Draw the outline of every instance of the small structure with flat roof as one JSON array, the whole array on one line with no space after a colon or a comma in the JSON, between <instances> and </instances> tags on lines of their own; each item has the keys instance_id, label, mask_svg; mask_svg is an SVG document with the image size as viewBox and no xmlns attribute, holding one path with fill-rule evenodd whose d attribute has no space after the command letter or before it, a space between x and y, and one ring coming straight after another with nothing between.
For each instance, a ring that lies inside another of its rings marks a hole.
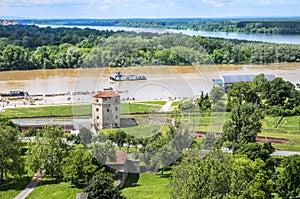
<instances>
[{"instance_id":1,"label":"small structure with flat roof","mask_svg":"<svg viewBox=\"0 0 300 199\"><path fill-rule=\"evenodd\" d=\"M120 126L120 95L110 90L105 90L103 91L93 95L92 110L92 119L94 126L95 124L96 129L113 128L119 128Z\"/></svg>"},{"instance_id":2,"label":"small structure with flat roof","mask_svg":"<svg viewBox=\"0 0 300 199\"><path fill-rule=\"evenodd\" d=\"M242 82L249 82L253 81L253 79L258 75L222 75L220 79L213 79L213 82L218 85L222 87L226 92L230 86L235 83ZM276 78L276 76L272 74L264 74L265 78L270 81Z\"/></svg>"}]
</instances>

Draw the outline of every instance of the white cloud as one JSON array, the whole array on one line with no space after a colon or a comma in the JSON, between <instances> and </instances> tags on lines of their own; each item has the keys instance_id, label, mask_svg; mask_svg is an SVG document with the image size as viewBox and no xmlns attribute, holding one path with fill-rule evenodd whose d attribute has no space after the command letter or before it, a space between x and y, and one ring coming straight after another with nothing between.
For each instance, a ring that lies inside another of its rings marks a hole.
<instances>
[{"instance_id":1,"label":"white cloud","mask_svg":"<svg viewBox=\"0 0 300 199\"><path fill-rule=\"evenodd\" d=\"M220 7L224 5L224 1L219 1L221 0L217 1L219 0L202 0L202 2L216 7Z\"/></svg>"}]
</instances>

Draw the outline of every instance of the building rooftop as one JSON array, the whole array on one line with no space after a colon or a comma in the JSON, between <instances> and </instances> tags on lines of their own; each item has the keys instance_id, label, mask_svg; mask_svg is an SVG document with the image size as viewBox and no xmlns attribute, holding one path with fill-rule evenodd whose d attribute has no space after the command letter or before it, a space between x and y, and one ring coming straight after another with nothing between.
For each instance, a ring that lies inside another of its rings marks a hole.
<instances>
[{"instance_id":1,"label":"building rooftop","mask_svg":"<svg viewBox=\"0 0 300 199\"><path fill-rule=\"evenodd\" d=\"M245 82L248 82L253 81L254 77L258 76L256 75L223 75L222 78L223 78L223 82L226 83L232 83L243 82L241 81ZM271 74L266 74L264 75L266 79L270 81L276 78L275 75Z\"/></svg>"},{"instance_id":2,"label":"building rooftop","mask_svg":"<svg viewBox=\"0 0 300 199\"><path fill-rule=\"evenodd\" d=\"M106 164L112 165L117 164L121 165L125 164L127 157L127 153L124 151L120 150L116 150L115 155L116 158L115 161L111 162L106 162Z\"/></svg>"},{"instance_id":3,"label":"building rooftop","mask_svg":"<svg viewBox=\"0 0 300 199\"><path fill-rule=\"evenodd\" d=\"M120 95L114 92L107 90L105 90L103 91L93 95L93 97L98 98L108 98L120 96Z\"/></svg>"}]
</instances>

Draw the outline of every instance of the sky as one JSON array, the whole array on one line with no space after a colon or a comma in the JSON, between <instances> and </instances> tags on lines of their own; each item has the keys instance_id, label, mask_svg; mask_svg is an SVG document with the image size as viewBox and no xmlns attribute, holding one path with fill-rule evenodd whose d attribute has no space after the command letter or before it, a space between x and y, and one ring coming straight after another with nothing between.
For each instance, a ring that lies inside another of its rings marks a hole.
<instances>
[{"instance_id":1,"label":"sky","mask_svg":"<svg viewBox=\"0 0 300 199\"><path fill-rule=\"evenodd\" d=\"M38 18L42 19L49 18L106 18L110 19L115 18L203 18L207 17L211 18L226 17L240 17L283 16L300 16L300 0L0 0L0 16L28 18Z\"/></svg>"}]
</instances>

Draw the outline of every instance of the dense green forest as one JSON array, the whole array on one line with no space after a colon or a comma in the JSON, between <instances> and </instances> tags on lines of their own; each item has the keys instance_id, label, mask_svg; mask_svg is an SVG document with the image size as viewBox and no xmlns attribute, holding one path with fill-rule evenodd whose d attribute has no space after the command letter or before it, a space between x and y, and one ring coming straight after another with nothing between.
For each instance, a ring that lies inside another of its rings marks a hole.
<instances>
[{"instance_id":1,"label":"dense green forest","mask_svg":"<svg viewBox=\"0 0 300 199\"><path fill-rule=\"evenodd\" d=\"M300 34L300 19L296 17L284 18L276 18L271 18L204 18L195 18L151 19L75 19L62 19L40 20L32 20L28 19L24 20L16 20L23 24L41 24L62 25L79 26L77 25L88 26L117 26L147 28L182 29L187 29L207 31L237 32L250 33L284 34Z\"/></svg>"},{"instance_id":2,"label":"dense green forest","mask_svg":"<svg viewBox=\"0 0 300 199\"><path fill-rule=\"evenodd\" d=\"M101 31L92 29L66 28L40 28L36 26L28 25L19 25L15 26L0 26L0 71L15 70L42 69L65 68L94 67L122 67L142 65L188 65L211 64L260 64L280 62L300 62L300 45L284 44L278 44L237 40L232 40L197 36L193 37L180 34L164 34L146 33Z\"/></svg>"}]
</instances>

